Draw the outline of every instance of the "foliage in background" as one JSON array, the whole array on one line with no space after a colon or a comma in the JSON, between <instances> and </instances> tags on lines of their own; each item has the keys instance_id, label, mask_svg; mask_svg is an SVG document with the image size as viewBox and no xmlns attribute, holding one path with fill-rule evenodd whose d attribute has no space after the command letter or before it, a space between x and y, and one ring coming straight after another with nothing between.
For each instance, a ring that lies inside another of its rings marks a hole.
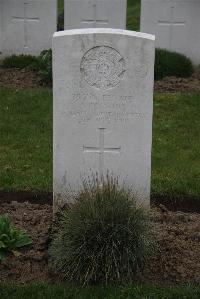
<instances>
[{"instance_id":1,"label":"foliage in background","mask_svg":"<svg viewBox=\"0 0 200 299\"><path fill-rule=\"evenodd\" d=\"M40 67L38 71L41 76L42 80L47 83L51 83L53 79L52 74L52 50L50 49L48 50L46 50L42 51L38 58L39 63Z\"/></svg>"},{"instance_id":2,"label":"foliage in background","mask_svg":"<svg viewBox=\"0 0 200 299\"><path fill-rule=\"evenodd\" d=\"M77 281L83 284L91 282L100 282L107 283L113 281L131 281L138 269L142 267L152 248L151 237L151 227L148 213L143 207L137 207L134 195L131 191L119 186L118 180L109 175L104 179L99 180L96 176L84 180L82 189L75 197L72 203L63 210L55 223L50 253L55 271L64 279L71 281Z\"/></svg>"},{"instance_id":3,"label":"foliage in background","mask_svg":"<svg viewBox=\"0 0 200 299\"><path fill-rule=\"evenodd\" d=\"M2 61L1 66L1 67L6 68L15 68L22 69L30 67L31 68L37 64L38 62L38 58L34 56L28 55L12 55L7 57Z\"/></svg>"},{"instance_id":4,"label":"foliage in background","mask_svg":"<svg viewBox=\"0 0 200 299\"><path fill-rule=\"evenodd\" d=\"M32 242L24 230L18 228L11 223L11 221L7 215L0 215L0 262L4 259L9 252L13 252L12 253L17 256L19 255L18 249L24 246L31 244Z\"/></svg>"},{"instance_id":5,"label":"foliage in background","mask_svg":"<svg viewBox=\"0 0 200 299\"><path fill-rule=\"evenodd\" d=\"M38 57L29 55L14 55L6 57L2 62L1 67L6 68L28 69L35 71L39 73L43 82L47 83L51 83L52 81L52 50L50 49L48 50L43 50Z\"/></svg>"},{"instance_id":6,"label":"foliage in background","mask_svg":"<svg viewBox=\"0 0 200 299\"><path fill-rule=\"evenodd\" d=\"M58 0L58 23L57 30L60 31L64 30L64 0Z\"/></svg>"},{"instance_id":7,"label":"foliage in background","mask_svg":"<svg viewBox=\"0 0 200 299\"><path fill-rule=\"evenodd\" d=\"M127 29L130 30L139 31L140 27L140 16L141 4L141 0L127 0Z\"/></svg>"},{"instance_id":8,"label":"foliage in background","mask_svg":"<svg viewBox=\"0 0 200 299\"><path fill-rule=\"evenodd\" d=\"M64 11L63 11L59 13L58 16L58 21L57 30L59 31L63 31L64 29Z\"/></svg>"},{"instance_id":9,"label":"foliage in background","mask_svg":"<svg viewBox=\"0 0 200 299\"><path fill-rule=\"evenodd\" d=\"M172 52L162 49L156 49L155 58L155 80L160 80L167 76L187 77L191 76L194 70L192 63L190 59L183 55L178 53ZM2 67L7 68L11 67L12 68L20 68L18 69L26 68L30 69L39 73L43 82L48 83L52 83L52 49L42 51L40 55L36 57L28 55L21 55L17 56L15 55L5 58L2 63Z\"/></svg>"},{"instance_id":10,"label":"foliage in background","mask_svg":"<svg viewBox=\"0 0 200 299\"><path fill-rule=\"evenodd\" d=\"M167 76L188 77L192 75L193 71L193 67L192 63L190 59L181 54L161 49L156 49L155 66L155 80L160 80ZM52 82L52 50L45 50L38 57L34 57L29 55L22 55L18 56L14 55L5 59L3 62L2 66L5 67L28 68L38 72L41 76L43 82L48 83ZM127 0L127 29L132 30L139 31L140 17L141 0ZM58 5L58 30L64 30L64 0L59 0Z\"/></svg>"},{"instance_id":11,"label":"foliage in background","mask_svg":"<svg viewBox=\"0 0 200 299\"><path fill-rule=\"evenodd\" d=\"M64 0L58 0L58 14L64 11Z\"/></svg>"},{"instance_id":12,"label":"foliage in background","mask_svg":"<svg viewBox=\"0 0 200 299\"><path fill-rule=\"evenodd\" d=\"M194 71L193 66L191 60L184 55L175 52L171 52L164 49L156 49L155 58L155 80L160 80L165 77L167 76L186 77L190 77Z\"/></svg>"}]
</instances>

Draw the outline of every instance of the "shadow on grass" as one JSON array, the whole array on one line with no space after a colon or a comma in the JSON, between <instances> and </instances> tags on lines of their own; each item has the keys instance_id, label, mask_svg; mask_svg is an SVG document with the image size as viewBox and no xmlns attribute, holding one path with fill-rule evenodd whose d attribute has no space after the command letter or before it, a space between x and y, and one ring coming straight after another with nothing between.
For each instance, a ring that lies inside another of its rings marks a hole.
<instances>
[{"instance_id":1,"label":"shadow on grass","mask_svg":"<svg viewBox=\"0 0 200 299\"><path fill-rule=\"evenodd\" d=\"M159 206L161 204L165 206L168 209L172 211L192 212L200 213L200 198L197 196L191 196L187 194L151 194L151 205ZM10 192L0 191L0 204L7 203L14 201L21 202L19 203L28 202L34 204L39 204L43 205L45 204L49 205L53 205L53 192L29 191L22 191Z\"/></svg>"}]
</instances>

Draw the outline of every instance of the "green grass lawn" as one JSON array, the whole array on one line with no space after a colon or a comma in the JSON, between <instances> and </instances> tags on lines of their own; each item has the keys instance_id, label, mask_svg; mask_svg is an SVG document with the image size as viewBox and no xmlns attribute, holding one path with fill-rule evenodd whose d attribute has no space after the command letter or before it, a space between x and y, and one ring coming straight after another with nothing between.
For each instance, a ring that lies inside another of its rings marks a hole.
<instances>
[{"instance_id":1,"label":"green grass lawn","mask_svg":"<svg viewBox=\"0 0 200 299\"><path fill-rule=\"evenodd\" d=\"M51 90L44 89L31 91L18 91L1 88L0 91L0 130L1 134L0 141L0 190L39 190L52 190L52 104L52 94Z\"/></svg>"},{"instance_id":2,"label":"green grass lawn","mask_svg":"<svg viewBox=\"0 0 200 299\"><path fill-rule=\"evenodd\" d=\"M141 0L127 0L127 29L132 30L138 31L139 30L140 16L140 6ZM62 13L64 9L64 0L58 0L58 14Z\"/></svg>"},{"instance_id":3,"label":"green grass lawn","mask_svg":"<svg viewBox=\"0 0 200 299\"><path fill-rule=\"evenodd\" d=\"M52 91L48 89L29 90L19 91L4 88L0 88L0 130L1 134L0 157L0 190L10 191L25 190L34 190L52 191ZM200 109L200 93L186 94L176 93L178 94L156 94L154 98L153 152L152 153L152 194L160 194L181 195L200 196L200 161L199 157L200 149L200 135L199 133L200 121L199 113Z\"/></svg>"},{"instance_id":4,"label":"green grass lawn","mask_svg":"<svg viewBox=\"0 0 200 299\"><path fill-rule=\"evenodd\" d=\"M152 169L152 192L158 194L168 194L200 196L200 133L199 135L200 119L199 115L200 107L200 93L186 94L176 93L178 94L156 94L154 101L154 113L153 136Z\"/></svg>"},{"instance_id":5,"label":"green grass lawn","mask_svg":"<svg viewBox=\"0 0 200 299\"><path fill-rule=\"evenodd\" d=\"M150 285L130 285L114 287L100 287L94 286L86 287L70 286L66 284L55 285L51 284L42 284L24 285L0 284L0 298L3 299L68 299L200 299L200 288L195 287L191 286L175 287L161 287Z\"/></svg>"}]
</instances>

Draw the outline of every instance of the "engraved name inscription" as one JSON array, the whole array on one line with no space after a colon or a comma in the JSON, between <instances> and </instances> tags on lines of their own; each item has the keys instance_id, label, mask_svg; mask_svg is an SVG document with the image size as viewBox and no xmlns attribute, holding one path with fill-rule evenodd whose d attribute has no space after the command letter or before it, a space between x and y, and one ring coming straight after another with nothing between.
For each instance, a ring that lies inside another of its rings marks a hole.
<instances>
[{"instance_id":1,"label":"engraved name inscription","mask_svg":"<svg viewBox=\"0 0 200 299\"><path fill-rule=\"evenodd\" d=\"M125 62L119 52L112 48L107 46L98 46L89 50L83 57L81 63L80 69L83 77L88 84L99 89L104 90L114 87L118 85L125 71Z\"/></svg>"},{"instance_id":2,"label":"engraved name inscription","mask_svg":"<svg viewBox=\"0 0 200 299\"><path fill-rule=\"evenodd\" d=\"M135 98L132 96L127 96L121 95L117 96L111 95L107 95L98 96L90 94L72 94L72 101L69 109L68 110L68 116L74 118L78 123L83 124L87 123L91 120L100 123L109 123L113 122L120 123L130 123L138 119L145 118L146 114L142 111L139 111Z\"/></svg>"}]
</instances>

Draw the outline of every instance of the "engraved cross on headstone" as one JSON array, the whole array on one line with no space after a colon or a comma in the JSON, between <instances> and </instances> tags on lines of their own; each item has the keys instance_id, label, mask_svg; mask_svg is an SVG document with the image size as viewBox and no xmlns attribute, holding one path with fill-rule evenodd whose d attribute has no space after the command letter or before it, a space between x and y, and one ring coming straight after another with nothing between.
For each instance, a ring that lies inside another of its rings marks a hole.
<instances>
[{"instance_id":1,"label":"engraved cross on headstone","mask_svg":"<svg viewBox=\"0 0 200 299\"><path fill-rule=\"evenodd\" d=\"M98 27L98 23L99 25L103 24L101 25L106 25L108 24L108 20L105 20L104 18L104 20L97 17L97 3L95 3L91 6L93 6L93 19L82 19L82 23L85 24L92 24L93 29L94 28Z\"/></svg>"},{"instance_id":2,"label":"engraved cross on headstone","mask_svg":"<svg viewBox=\"0 0 200 299\"><path fill-rule=\"evenodd\" d=\"M86 153L97 153L99 156L99 173L100 177L102 177L104 173L104 157L105 153L116 154L120 154L121 148L122 147L105 147L104 136L105 130L107 129L103 128L99 128L99 145L98 147L84 146L83 147L83 151Z\"/></svg>"},{"instance_id":3,"label":"engraved cross on headstone","mask_svg":"<svg viewBox=\"0 0 200 299\"><path fill-rule=\"evenodd\" d=\"M175 21L174 18L174 11L175 7L172 6L170 9L171 9L170 14L170 21L158 21L158 25L161 26L168 26L169 28L169 50L170 50L174 49L172 48L173 36L173 31L174 27L179 26L185 26L186 22L184 21Z\"/></svg>"},{"instance_id":4,"label":"engraved cross on headstone","mask_svg":"<svg viewBox=\"0 0 200 299\"><path fill-rule=\"evenodd\" d=\"M24 1L23 17L13 17L12 20L15 21L19 21L24 23L24 48L28 48L28 23L31 22L39 22L39 18L36 17L32 18L28 18L27 15L27 11L29 3L25 2Z\"/></svg>"}]
</instances>

